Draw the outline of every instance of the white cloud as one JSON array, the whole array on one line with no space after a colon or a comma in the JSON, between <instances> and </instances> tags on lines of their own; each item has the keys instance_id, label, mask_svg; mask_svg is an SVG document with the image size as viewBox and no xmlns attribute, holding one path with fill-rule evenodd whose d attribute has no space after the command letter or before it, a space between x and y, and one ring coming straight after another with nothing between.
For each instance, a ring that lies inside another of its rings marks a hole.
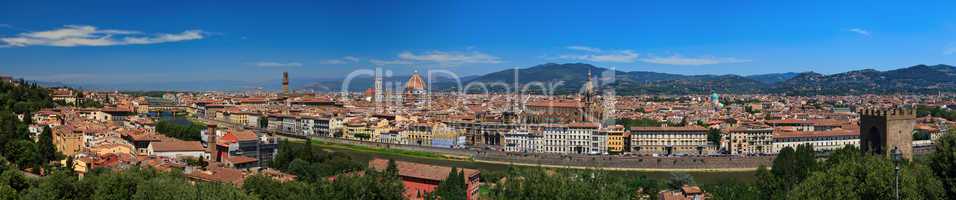
<instances>
[{"instance_id":1,"label":"white cloud","mask_svg":"<svg viewBox=\"0 0 956 200\"><path fill-rule=\"evenodd\" d=\"M449 51L432 51L420 53L415 53L408 51L397 54L397 59L390 60L372 59L368 61L375 65L400 65L423 64L429 63L436 64L443 66L455 66L463 64L496 64L502 62L500 58L492 55L476 51L461 52Z\"/></svg>"},{"instance_id":2,"label":"white cloud","mask_svg":"<svg viewBox=\"0 0 956 200\"><path fill-rule=\"evenodd\" d=\"M719 64L736 63L740 63L751 62L751 60L745 59L741 59L729 57L724 58L714 57L698 57L694 58L690 57L685 57L678 55L673 55L668 57L658 57L654 56L647 58L641 59L641 61L649 63L659 64L674 65L706 65Z\"/></svg>"},{"instance_id":3,"label":"white cloud","mask_svg":"<svg viewBox=\"0 0 956 200\"><path fill-rule=\"evenodd\" d=\"M259 67L299 67L304 65L298 62L289 62L285 63L279 62L274 62L262 61L264 62L260 62L254 63L254 64Z\"/></svg>"},{"instance_id":4,"label":"white cloud","mask_svg":"<svg viewBox=\"0 0 956 200\"><path fill-rule=\"evenodd\" d=\"M45 31L25 32L13 37L4 37L0 38L4 46L15 47L40 46L70 47L83 46L105 46L166 43L202 39L209 34L200 30L187 30L180 33L168 33L146 34L139 31L108 29L98 29L97 27L86 25L68 25L58 29Z\"/></svg>"},{"instance_id":5,"label":"white cloud","mask_svg":"<svg viewBox=\"0 0 956 200\"><path fill-rule=\"evenodd\" d=\"M105 83L128 82L140 82L144 80L153 80L162 79L166 80L170 79L172 75L156 72L158 73L64 73L44 74L24 75L23 78L29 80L37 80L53 82L74 83L84 84L95 83Z\"/></svg>"},{"instance_id":6,"label":"white cloud","mask_svg":"<svg viewBox=\"0 0 956 200\"><path fill-rule=\"evenodd\" d=\"M386 60L373 59L369 60L369 62L375 65L381 66L384 65L409 65L414 63L410 61L400 60Z\"/></svg>"},{"instance_id":7,"label":"white cloud","mask_svg":"<svg viewBox=\"0 0 956 200\"><path fill-rule=\"evenodd\" d=\"M569 46L566 48L573 50L583 51L592 52L601 52L602 50L598 48L576 45L578 46Z\"/></svg>"},{"instance_id":8,"label":"white cloud","mask_svg":"<svg viewBox=\"0 0 956 200\"><path fill-rule=\"evenodd\" d=\"M633 63L638 59L639 55L633 51L629 50L620 50L622 51L606 52L594 52L597 54L577 55L562 55L558 57L559 59L582 60L596 62L605 62L628 63Z\"/></svg>"},{"instance_id":9,"label":"white cloud","mask_svg":"<svg viewBox=\"0 0 956 200\"><path fill-rule=\"evenodd\" d=\"M334 59L328 59L320 61L320 64L344 64L358 62L360 59L356 57L352 56L345 56L345 57Z\"/></svg>"},{"instance_id":10,"label":"white cloud","mask_svg":"<svg viewBox=\"0 0 956 200\"><path fill-rule=\"evenodd\" d=\"M455 52L433 51L420 54L416 54L408 51L406 51L399 54L398 57L400 60L416 62L431 62L446 66L450 66L462 64L471 64L475 63L494 64L501 63L500 58L487 54L475 51L469 52Z\"/></svg>"},{"instance_id":11,"label":"white cloud","mask_svg":"<svg viewBox=\"0 0 956 200\"><path fill-rule=\"evenodd\" d=\"M863 36L870 36L871 34L871 32L867 30L858 28L854 28L846 30L852 32L859 34Z\"/></svg>"},{"instance_id":12,"label":"white cloud","mask_svg":"<svg viewBox=\"0 0 956 200\"><path fill-rule=\"evenodd\" d=\"M943 50L943 55L951 55L956 54L956 45L949 45L951 46L946 46Z\"/></svg>"}]
</instances>

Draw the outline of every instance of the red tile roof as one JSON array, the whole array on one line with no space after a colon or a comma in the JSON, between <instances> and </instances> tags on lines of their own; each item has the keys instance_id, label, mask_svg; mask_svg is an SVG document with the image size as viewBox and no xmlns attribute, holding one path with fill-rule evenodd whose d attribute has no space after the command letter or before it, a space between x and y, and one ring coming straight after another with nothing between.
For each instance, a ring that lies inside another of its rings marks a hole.
<instances>
[{"instance_id":1,"label":"red tile roof","mask_svg":"<svg viewBox=\"0 0 956 200\"><path fill-rule=\"evenodd\" d=\"M537 101L533 101L528 103L527 106L532 107L546 107L567 108L579 108L583 106L581 102L575 101L565 100L567 101L557 100L541 100Z\"/></svg>"},{"instance_id":2,"label":"red tile roof","mask_svg":"<svg viewBox=\"0 0 956 200\"><path fill-rule=\"evenodd\" d=\"M241 185L245 178L245 174L240 170L236 169L219 167L213 166L209 166L208 170L204 171L196 170L190 173L186 174L187 177L204 181L226 183L230 183L236 185Z\"/></svg>"},{"instance_id":3,"label":"red tile roof","mask_svg":"<svg viewBox=\"0 0 956 200\"><path fill-rule=\"evenodd\" d=\"M845 130L847 129L836 129L828 131L808 131L804 132L798 131L775 131L773 138L790 138L811 137L815 137L838 136L860 136L858 129Z\"/></svg>"},{"instance_id":4,"label":"red tile roof","mask_svg":"<svg viewBox=\"0 0 956 200\"><path fill-rule=\"evenodd\" d=\"M398 168L400 176L419 178L428 180L441 181L446 179L451 171L450 167L431 165L400 161L395 161ZM385 170L388 165L388 160L376 158L369 162L369 168L376 170ZM465 168L459 168L459 170L463 170L466 178L470 177L479 173L479 171L477 170Z\"/></svg>"},{"instance_id":5,"label":"red tile roof","mask_svg":"<svg viewBox=\"0 0 956 200\"><path fill-rule=\"evenodd\" d=\"M257 159L255 158L244 156L229 156L225 159L230 163L234 164L238 164L251 163L257 161Z\"/></svg>"},{"instance_id":6,"label":"red tile roof","mask_svg":"<svg viewBox=\"0 0 956 200\"><path fill-rule=\"evenodd\" d=\"M704 132L708 131L708 129L703 127L695 126L686 126L684 127L630 127L631 131L667 131L671 132L682 131Z\"/></svg>"},{"instance_id":7,"label":"red tile roof","mask_svg":"<svg viewBox=\"0 0 956 200\"><path fill-rule=\"evenodd\" d=\"M167 141L163 142L154 142L150 144L152 147L154 152L172 152L195 151L204 151L203 147L199 141Z\"/></svg>"}]
</instances>

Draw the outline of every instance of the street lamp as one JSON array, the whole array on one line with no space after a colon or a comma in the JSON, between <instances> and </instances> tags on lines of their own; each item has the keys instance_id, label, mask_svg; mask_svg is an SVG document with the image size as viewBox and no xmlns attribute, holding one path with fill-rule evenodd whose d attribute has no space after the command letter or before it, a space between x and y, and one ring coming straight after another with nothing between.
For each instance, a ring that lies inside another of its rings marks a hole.
<instances>
[{"instance_id":1,"label":"street lamp","mask_svg":"<svg viewBox=\"0 0 956 200\"><path fill-rule=\"evenodd\" d=\"M900 185L899 181L900 173L900 163L902 159L902 154L898 147L894 147L891 154L893 162L895 163L895 173L896 177L895 182L895 195L897 200L900 200Z\"/></svg>"}]
</instances>

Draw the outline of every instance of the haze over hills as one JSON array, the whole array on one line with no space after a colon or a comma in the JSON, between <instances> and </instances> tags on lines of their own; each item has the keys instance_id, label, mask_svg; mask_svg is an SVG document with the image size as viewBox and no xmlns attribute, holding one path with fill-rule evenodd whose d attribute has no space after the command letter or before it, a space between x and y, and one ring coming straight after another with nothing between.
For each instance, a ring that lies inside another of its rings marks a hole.
<instances>
[{"instance_id":1,"label":"haze over hills","mask_svg":"<svg viewBox=\"0 0 956 200\"><path fill-rule=\"evenodd\" d=\"M721 75L687 75L642 71L627 71L613 70L582 63L569 63L563 64L547 63L525 68L517 69L519 83L522 88L531 83L542 83L545 87L552 88L553 94L564 94L577 92L587 80L587 73L591 72L594 78L614 76L613 81L600 80L602 89L613 88L619 95L642 94L703 94L712 92L725 93L767 93L801 95L830 94L908 93L930 93L956 91L956 67L945 65L920 65L885 71L866 69L827 75L811 72L796 73L790 72L742 76L733 74ZM280 79L263 81L248 81L212 80L158 83L118 84L67 84L56 82L37 82L42 85L53 86L66 86L102 90L218 90L223 91L278 90ZM304 91L329 92L341 90L344 79L326 78L293 78L290 82L293 89ZM482 83L489 87L493 83L499 87L513 85L515 73L515 69L507 69L487 74L459 77L460 83L464 86ZM348 86L350 91L363 91L373 86L373 78L369 76L361 76L352 79ZM445 76L439 76L433 83L433 89L446 91L459 88L456 80ZM410 75L396 75L384 78L385 83L404 83ZM528 86L537 89L543 85ZM475 85L468 89L476 89Z\"/></svg>"},{"instance_id":2,"label":"haze over hills","mask_svg":"<svg viewBox=\"0 0 956 200\"><path fill-rule=\"evenodd\" d=\"M736 75L685 75L640 71L625 72L621 71L614 71L614 81L603 85L605 89L612 88L619 94L704 94L712 91L722 93L770 93L800 95L831 94L903 93L935 93L941 91L956 91L956 67L945 65L917 65L915 66L881 72L873 69L860 70L828 75L824 75L813 72L796 73L792 72L744 76ZM548 83L563 82L555 91L559 93L578 90L586 79L586 74L590 70L596 77L609 70L588 64L577 63L561 64L548 63L518 70L519 84L527 84L535 81ZM514 70L503 70L475 78L474 81L511 83L514 79Z\"/></svg>"}]
</instances>

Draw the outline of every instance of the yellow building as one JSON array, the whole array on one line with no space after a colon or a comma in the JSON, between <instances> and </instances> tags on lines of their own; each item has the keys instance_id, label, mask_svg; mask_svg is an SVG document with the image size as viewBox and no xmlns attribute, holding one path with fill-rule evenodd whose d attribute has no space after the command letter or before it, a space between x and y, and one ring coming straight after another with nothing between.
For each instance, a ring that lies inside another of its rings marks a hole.
<instances>
[{"instance_id":1,"label":"yellow building","mask_svg":"<svg viewBox=\"0 0 956 200\"><path fill-rule=\"evenodd\" d=\"M400 136L404 141L401 142L404 144L409 144L427 146L431 146L432 134L432 126L427 124L423 124L419 123L420 124L414 124L409 126L404 130L400 132Z\"/></svg>"},{"instance_id":2,"label":"yellow building","mask_svg":"<svg viewBox=\"0 0 956 200\"><path fill-rule=\"evenodd\" d=\"M134 150L133 146L132 146L128 144L105 144L101 145L95 146L91 148L91 151L97 155L116 154L126 154L133 155Z\"/></svg>"},{"instance_id":3,"label":"yellow building","mask_svg":"<svg viewBox=\"0 0 956 200\"><path fill-rule=\"evenodd\" d=\"M229 121L234 124L239 124L244 125L251 124L249 121L251 115L257 115L257 113L244 111L240 111L242 112L230 112L229 115Z\"/></svg>"},{"instance_id":4,"label":"yellow building","mask_svg":"<svg viewBox=\"0 0 956 200\"><path fill-rule=\"evenodd\" d=\"M604 130L607 134L608 139L607 142L608 152L614 154L618 154L623 152L625 148L625 128L621 125L617 125L608 127Z\"/></svg>"},{"instance_id":5,"label":"yellow building","mask_svg":"<svg viewBox=\"0 0 956 200\"><path fill-rule=\"evenodd\" d=\"M84 133L82 131L73 129L68 126L60 126L53 129L53 143L57 150L67 156L71 156L75 155L82 150L84 144L83 137Z\"/></svg>"},{"instance_id":6,"label":"yellow building","mask_svg":"<svg viewBox=\"0 0 956 200\"><path fill-rule=\"evenodd\" d=\"M432 126L431 137L430 143L432 147L455 148L463 147L464 143L464 139L460 138L464 135L464 130L452 128L443 123L437 123Z\"/></svg>"},{"instance_id":7,"label":"yellow building","mask_svg":"<svg viewBox=\"0 0 956 200\"><path fill-rule=\"evenodd\" d=\"M381 135L389 132L392 131L393 127L389 122L388 120L382 119L381 119L374 125L373 125L372 129L371 140L374 141L381 141Z\"/></svg>"},{"instance_id":8,"label":"yellow building","mask_svg":"<svg viewBox=\"0 0 956 200\"><path fill-rule=\"evenodd\" d=\"M366 123L359 120L353 120L345 124L343 131L343 137L346 139L367 141L371 140L372 134L372 130L366 124Z\"/></svg>"}]
</instances>

